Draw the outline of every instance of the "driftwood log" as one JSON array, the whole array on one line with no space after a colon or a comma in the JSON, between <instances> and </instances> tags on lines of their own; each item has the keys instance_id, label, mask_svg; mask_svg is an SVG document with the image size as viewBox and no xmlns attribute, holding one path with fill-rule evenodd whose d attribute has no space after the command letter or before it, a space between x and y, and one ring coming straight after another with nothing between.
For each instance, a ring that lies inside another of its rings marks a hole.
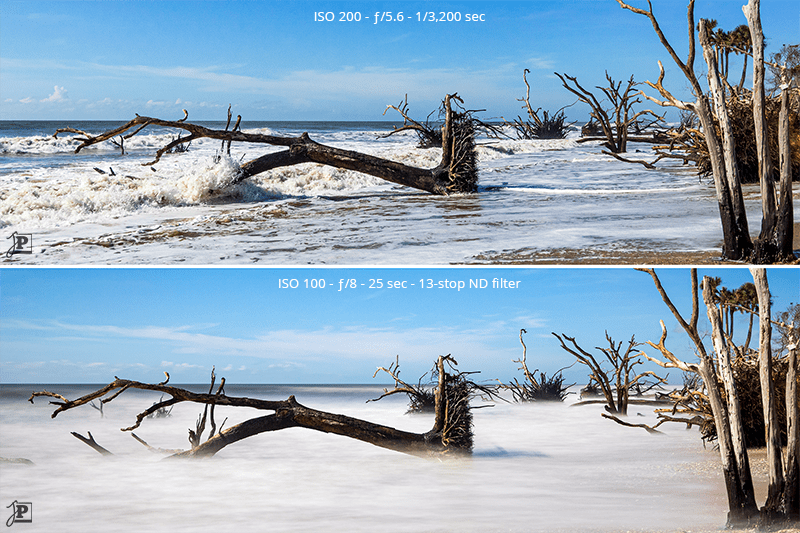
<instances>
[{"instance_id":1,"label":"driftwood log","mask_svg":"<svg viewBox=\"0 0 800 533\"><path fill-rule=\"evenodd\" d=\"M191 449L174 453L169 457L211 457L228 445L258 434L294 427L298 427L345 436L381 447L413 455L426 457L469 454L472 450L471 416L469 402L476 388L475 384L465 378L466 373L450 373L446 367L455 368L456 362L451 355L438 357L436 364L438 381L435 391L435 419L432 429L424 433L413 433L338 414L321 411L301 405L294 396L279 401L229 396L224 393L224 378L216 392L197 393L168 385L169 377L159 384L151 384L117 378L105 387L74 400L68 400L59 394L46 391L34 392L29 399L33 404L34 398L43 396L57 399L49 403L59 406L51 415L53 419L60 413L87 404L96 398L106 404L128 389L153 390L172 397L154 404L138 415L134 425L120 430L127 432L135 430L151 414L160 409L186 401L211 406L211 424L214 428L213 406L245 407L273 412L267 415L256 417L210 435L205 442L200 443L201 423L195 431L190 430ZM98 445L90 435L86 438L73 433L79 439L101 453L111 453ZM152 448L137 437L138 441ZM204 427L205 414L202 419Z\"/></svg>"},{"instance_id":2,"label":"driftwood log","mask_svg":"<svg viewBox=\"0 0 800 533\"><path fill-rule=\"evenodd\" d=\"M242 165L233 183L241 181L272 169L304 163L316 163L364 173L395 183L439 195L476 192L477 188L477 172L474 145L474 128L468 112L461 113L453 109L453 101L464 102L455 94L446 96L443 103L445 114L442 130L442 157L439 165L430 169L418 168L366 154L324 145L313 141L306 132L298 137L285 137L243 132L236 127L232 130L215 130L187 122L188 112L184 109L184 117L176 122L137 115L134 119L117 128L95 136L83 131L67 128L58 129L53 136L66 132L77 133L83 135L75 152L87 147L113 138L131 130L124 138L129 138L151 125L185 130L189 135L177 138L157 151L155 159L144 165L153 165L164 155L177 147L201 138L217 139L228 143L228 150L231 142L245 142L285 147L288 149L261 156Z\"/></svg>"}]
</instances>

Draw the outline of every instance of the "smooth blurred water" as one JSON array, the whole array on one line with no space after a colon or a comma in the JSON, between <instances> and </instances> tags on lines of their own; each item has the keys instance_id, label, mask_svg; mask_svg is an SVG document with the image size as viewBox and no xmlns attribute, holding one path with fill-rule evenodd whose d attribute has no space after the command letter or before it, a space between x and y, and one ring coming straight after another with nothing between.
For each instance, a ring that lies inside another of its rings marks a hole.
<instances>
[{"instance_id":1,"label":"smooth blurred water","mask_svg":"<svg viewBox=\"0 0 800 533\"><path fill-rule=\"evenodd\" d=\"M49 418L54 408L42 397L33 406L25 401L32 390L48 389L74 398L92 389L88 386L35 386L1 385L0 390L0 456L31 458L36 466L0 464L0 502L4 508L14 500L33 503L33 524L13 526L28 531L340 531L477 532L656 531L717 530L725 525L726 504L716 451L704 449L696 432L668 426L666 435L655 436L602 419L598 406L570 407L564 404L501 404L475 410L475 454L469 459L438 461L408 456L343 437L296 428L251 437L230 446L209 460L163 461L118 429L132 424L136 414L160 398L158 393L128 391L104 407L105 419L89 405ZM253 386L227 387L227 394L283 399L294 393L304 405L421 433L432 426L432 417L404 415L405 399L398 396L367 404L382 391L377 386ZM187 428L194 426L201 407L179 404L170 418L148 419L134 432L154 447L186 448ZM69 431L91 432L98 442L116 454L105 458L71 436ZM258 413L254 410L217 408L217 424L227 417L225 428ZM635 421L653 421L648 409L633 409Z\"/></svg>"}]
</instances>

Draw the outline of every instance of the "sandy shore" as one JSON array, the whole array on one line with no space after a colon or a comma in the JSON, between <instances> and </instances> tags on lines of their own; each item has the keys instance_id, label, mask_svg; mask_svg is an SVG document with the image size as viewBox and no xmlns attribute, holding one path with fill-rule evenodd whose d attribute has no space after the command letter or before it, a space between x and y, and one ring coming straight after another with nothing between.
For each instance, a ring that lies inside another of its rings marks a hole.
<instances>
[{"instance_id":1,"label":"sandy shore","mask_svg":"<svg viewBox=\"0 0 800 533\"><path fill-rule=\"evenodd\" d=\"M560 249L518 253L507 253L479 256L475 258L481 263L524 265L717 265L728 264L735 265L744 263L725 261L718 252L707 251L665 252L622 251L564 248Z\"/></svg>"},{"instance_id":2,"label":"sandy shore","mask_svg":"<svg viewBox=\"0 0 800 533\"><path fill-rule=\"evenodd\" d=\"M617 249L613 250L562 248L536 251L509 252L479 255L475 259L482 264L488 262L499 264L528 265L686 265L745 266L746 262L725 260L721 255L721 250L703 251L645 251L633 249ZM793 246L796 256L800 255L800 221L794 224L794 235ZM795 265L800 264L800 259L794 262Z\"/></svg>"}]
</instances>

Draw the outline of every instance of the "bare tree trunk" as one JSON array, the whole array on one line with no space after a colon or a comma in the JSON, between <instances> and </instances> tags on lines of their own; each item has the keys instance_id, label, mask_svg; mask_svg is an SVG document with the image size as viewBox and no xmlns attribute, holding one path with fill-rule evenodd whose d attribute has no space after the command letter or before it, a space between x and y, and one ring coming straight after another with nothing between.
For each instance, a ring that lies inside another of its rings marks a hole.
<instances>
[{"instance_id":1,"label":"bare tree trunk","mask_svg":"<svg viewBox=\"0 0 800 533\"><path fill-rule=\"evenodd\" d=\"M778 259L793 259L793 235L794 229L792 183L792 170L790 140L789 107L789 98L791 79L787 76L782 87L778 137L779 145L780 174L779 205L775 233L775 242L777 247Z\"/></svg>"},{"instance_id":2,"label":"bare tree trunk","mask_svg":"<svg viewBox=\"0 0 800 533\"><path fill-rule=\"evenodd\" d=\"M710 278L705 277L703 281L703 298L707 308L707 314L712 327L712 338L717 355L718 367L726 395L728 418L728 424L730 428L731 438L739 476L740 489L742 494L741 509L743 517L748 517L757 512L750 467L745 442L739 403L730 360L730 352L724 334L718 309L713 300L713 292L710 282ZM708 388L714 386L707 383Z\"/></svg>"},{"instance_id":3,"label":"bare tree trunk","mask_svg":"<svg viewBox=\"0 0 800 533\"><path fill-rule=\"evenodd\" d=\"M787 448L784 503L787 516L790 520L800 520L800 425L800 416L798 404L797 369L797 335L795 335L789 348L788 359L788 367L786 381L787 433Z\"/></svg>"},{"instance_id":4,"label":"bare tree trunk","mask_svg":"<svg viewBox=\"0 0 800 533\"><path fill-rule=\"evenodd\" d=\"M445 445L435 439L436 432L432 430L424 434L411 433L349 417L308 408L298 403L291 395L274 414L253 418L221 432L193 449L173 455L173 457L209 457L214 455L226 446L248 437L265 432L275 431L292 427L301 427L318 431L340 435L359 440L381 447L413 455L428 456L445 451Z\"/></svg>"},{"instance_id":5,"label":"bare tree trunk","mask_svg":"<svg viewBox=\"0 0 800 533\"><path fill-rule=\"evenodd\" d=\"M436 194L449 194L446 179L448 167L440 165L432 169L419 168L361 153L328 146L316 143L305 132L299 138L295 138L289 150L272 153L262 156L243 165L234 182L238 182L272 169L304 163L317 163L365 173L396 183L408 186Z\"/></svg>"},{"instance_id":6,"label":"bare tree trunk","mask_svg":"<svg viewBox=\"0 0 800 533\"><path fill-rule=\"evenodd\" d=\"M750 241L745 207L741 187L741 182L736 161L735 145L733 136L723 88L719 76L715 55L711 47L708 34L707 23L706 19L701 19L699 29L699 40L704 52L704 57L708 67L708 77L709 87L715 103L716 117L722 133L723 139L724 182L730 197L736 231L747 236L747 241ZM709 130L704 128L707 137L713 129Z\"/></svg>"},{"instance_id":7,"label":"bare tree trunk","mask_svg":"<svg viewBox=\"0 0 800 533\"><path fill-rule=\"evenodd\" d=\"M753 50L753 112L757 153L759 164L759 178L762 201L762 223L759 241L764 244L771 240L776 223L776 206L773 170L769 150L765 112L764 65L764 38L760 18L760 0L749 0L747 4L741 7L748 22Z\"/></svg>"},{"instance_id":8,"label":"bare tree trunk","mask_svg":"<svg viewBox=\"0 0 800 533\"><path fill-rule=\"evenodd\" d=\"M780 432L772 378L771 325L771 314L770 295L766 273L763 268L750 268L758 296L760 333L759 338L759 371L765 432L765 439L767 446L767 458L769 477L768 495L763 512L768 521L780 515L784 485Z\"/></svg>"},{"instance_id":9,"label":"bare tree trunk","mask_svg":"<svg viewBox=\"0 0 800 533\"><path fill-rule=\"evenodd\" d=\"M732 196L726 179L725 160L723 149L716 134L716 130L714 120L707 97L702 94L695 103L694 108L702 127L711 165L723 234L723 247L722 254L726 259L739 260L746 258L752 250L752 243L747 226L742 224L736 213Z\"/></svg>"}]
</instances>

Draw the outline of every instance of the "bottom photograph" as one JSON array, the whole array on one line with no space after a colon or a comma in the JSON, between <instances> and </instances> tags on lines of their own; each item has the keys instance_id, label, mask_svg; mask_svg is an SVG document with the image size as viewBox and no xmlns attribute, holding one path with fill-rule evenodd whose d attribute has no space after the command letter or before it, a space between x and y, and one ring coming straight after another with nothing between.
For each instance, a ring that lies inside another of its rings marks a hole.
<instances>
[{"instance_id":1,"label":"bottom photograph","mask_svg":"<svg viewBox=\"0 0 800 533\"><path fill-rule=\"evenodd\" d=\"M536 532L674 532L797 528L800 512L797 345L800 334L800 275L796 268L166 268L3 268L0 272L0 496L6 526L32 531L127 531Z\"/></svg>"}]
</instances>

